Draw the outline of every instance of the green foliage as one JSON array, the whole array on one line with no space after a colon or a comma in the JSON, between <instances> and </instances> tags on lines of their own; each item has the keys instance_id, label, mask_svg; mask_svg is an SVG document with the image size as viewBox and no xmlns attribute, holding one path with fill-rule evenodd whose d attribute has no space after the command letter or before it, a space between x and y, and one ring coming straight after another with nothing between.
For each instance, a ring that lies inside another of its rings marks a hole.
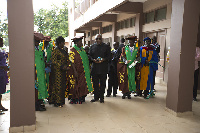
<instances>
[{"instance_id":1,"label":"green foliage","mask_svg":"<svg viewBox=\"0 0 200 133\"><path fill-rule=\"evenodd\" d=\"M37 31L43 34L45 35L43 36L52 36L50 37L54 40L59 36L63 36L65 38L67 35L68 37L68 3L66 2L64 2L62 7L60 8L54 5L51 6L53 7L49 10L45 9L41 9L37 12L34 15L34 23L37 28L38 28Z\"/></svg>"},{"instance_id":2,"label":"green foliage","mask_svg":"<svg viewBox=\"0 0 200 133\"><path fill-rule=\"evenodd\" d=\"M3 14L4 13L0 12L0 35L4 40L4 45L9 46L8 37L8 19L7 18L1 19L3 18Z\"/></svg>"}]
</instances>

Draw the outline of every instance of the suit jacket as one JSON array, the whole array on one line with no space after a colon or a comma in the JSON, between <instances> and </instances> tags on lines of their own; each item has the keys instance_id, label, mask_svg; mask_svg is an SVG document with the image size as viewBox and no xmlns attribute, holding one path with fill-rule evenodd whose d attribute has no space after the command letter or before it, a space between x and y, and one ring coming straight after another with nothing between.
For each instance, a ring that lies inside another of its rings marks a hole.
<instances>
[{"instance_id":1,"label":"suit jacket","mask_svg":"<svg viewBox=\"0 0 200 133\"><path fill-rule=\"evenodd\" d=\"M96 44L93 44L90 48L89 52L89 56L92 62L91 73L92 74L107 74L108 72L108 63L111 57L111 50L109 46L104 43L103 43L100 45L99 45L95 43ZM104 58L105 60L105 61L101 63L97 63L93 62L93 59L97 59L99 57Z\"/></svg>"}]
</instances>

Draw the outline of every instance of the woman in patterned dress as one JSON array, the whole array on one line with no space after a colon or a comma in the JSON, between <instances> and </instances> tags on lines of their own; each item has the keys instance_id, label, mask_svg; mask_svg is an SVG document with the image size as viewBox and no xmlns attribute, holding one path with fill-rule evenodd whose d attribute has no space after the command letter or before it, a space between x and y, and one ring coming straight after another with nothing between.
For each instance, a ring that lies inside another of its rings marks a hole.
<instances>
[{"instance_id":1,"label":"woman in patterned dress","mask_svg":"<svg viewBox=\"0 0 200 133\"><path fill-rule=\"evenodd\" d=\"M66 82L66 78L67 68L69 64L69 59L67 50L64 49L65 40L64 39L62 36L59 36L56 40L56 48L52 51L52 55L51 59L52 63L51 69L52 83L52 94L50 98L50 101L52 104L53 102L55 107L63 107L63 106L65 103L65 98Z\"/></svg>"}]
</instances>

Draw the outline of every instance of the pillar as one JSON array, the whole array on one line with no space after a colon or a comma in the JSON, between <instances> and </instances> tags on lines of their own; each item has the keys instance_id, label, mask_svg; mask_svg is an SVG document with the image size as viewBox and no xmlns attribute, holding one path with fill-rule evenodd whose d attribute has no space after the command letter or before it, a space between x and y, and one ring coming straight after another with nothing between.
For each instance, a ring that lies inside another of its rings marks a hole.
<instances>
[{"instance_id":1,"label":"pillar","mask_svg":"<svg viewBox=\"0 0 200 133\"><path fill-rule=\"evenodd\" d=\"M112 45L113 43L118 41L117 38L117 22L113 22L112 25ZM113 48L113 45L110 47Z\"/></svg>"},{"instance_id":2,"label":"pillar","mask_svg":"<svg viewBox=\"0 0 200 133\"><path fill-rule=\"evenodd\" d=\"M197 42L197 38L199 19L199 9L198 5L200 5L200 1L194 0L173 0L172 3L172 8L171 27L170 54L169 75L167 89L167 93L166 106L170 109L177 113L182 113L190 111L192 111L192 99L194 76L194 67L195 47Z\"/></svg>"},{"instance_id":3,"label":"pillar","mask_svg":"<svg viewBox=\"0 0 200 133\"><path fill-rule=\"evenodd\" d=\"M143 36L142 31L143 21L144 15L141 11L141 13L136 14L135 27L135 34L142 43L143 41Z\"/></svg>"},{"instance_id":4,"label":"pillar","mask_svg":"<svg viewBox=\"0 0 200 133\"><path fill-rule=\"evenodd\" d=\"M90 35L89 39L90 41L90 47L92 44L92 27L90 31L89 29Z\"/></svg>"},{"instance_id":5,"label":"pillar","mask_svg":"<svg viewBox=\"0 0 200 133\"><path fill-rule=\"evenodd\" d=\"M35 110L35 78L34 73L35 75L34 45L33 39L34 27L34 20L33 11L32 0L7 0L8 12L8 31L9 35L10 55L10 71L11 79L10 86L11 90L10 97L10 131L14 127L20 127L23 131L25 126L29 126L33 125L33 129L36 121Z\"/></svg>"}]
</instances>

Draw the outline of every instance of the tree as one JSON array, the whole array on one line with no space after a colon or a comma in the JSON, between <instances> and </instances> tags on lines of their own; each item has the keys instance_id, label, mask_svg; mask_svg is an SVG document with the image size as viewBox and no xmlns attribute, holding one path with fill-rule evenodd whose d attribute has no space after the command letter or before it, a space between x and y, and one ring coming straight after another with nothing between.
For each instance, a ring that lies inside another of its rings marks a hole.
<instances>
[{"instance_id":1,"label":"tree","mask_svg":"<svg viewBox=\"0 0 200 133\"><path fill-rule=\"evenodd\" d=\"M59 36L67 37L68 35L68 3L66 2L64 2L62 7L60 8L54 5L51 6L53 7L49 10L45 9L41 9L37 12L34 15L34 23L37 28L37 31L45 35L46 36L52 36L50 37L54 40Z\"/></svg>"},{"instance_id":2,"label":"tree","mask_svg":"<svg viewBox=\"0 0 200 133\"><path fill-rule=\"evenodd\" d=\"M9 46L8 37L8 19L6 18L2 19L0 19L0 36L3 37L4 41L4 45ZM4 15L2 14L4 13L0 12L0 18L4 18L2 16Z\"/></svg>"}]
</instances>

